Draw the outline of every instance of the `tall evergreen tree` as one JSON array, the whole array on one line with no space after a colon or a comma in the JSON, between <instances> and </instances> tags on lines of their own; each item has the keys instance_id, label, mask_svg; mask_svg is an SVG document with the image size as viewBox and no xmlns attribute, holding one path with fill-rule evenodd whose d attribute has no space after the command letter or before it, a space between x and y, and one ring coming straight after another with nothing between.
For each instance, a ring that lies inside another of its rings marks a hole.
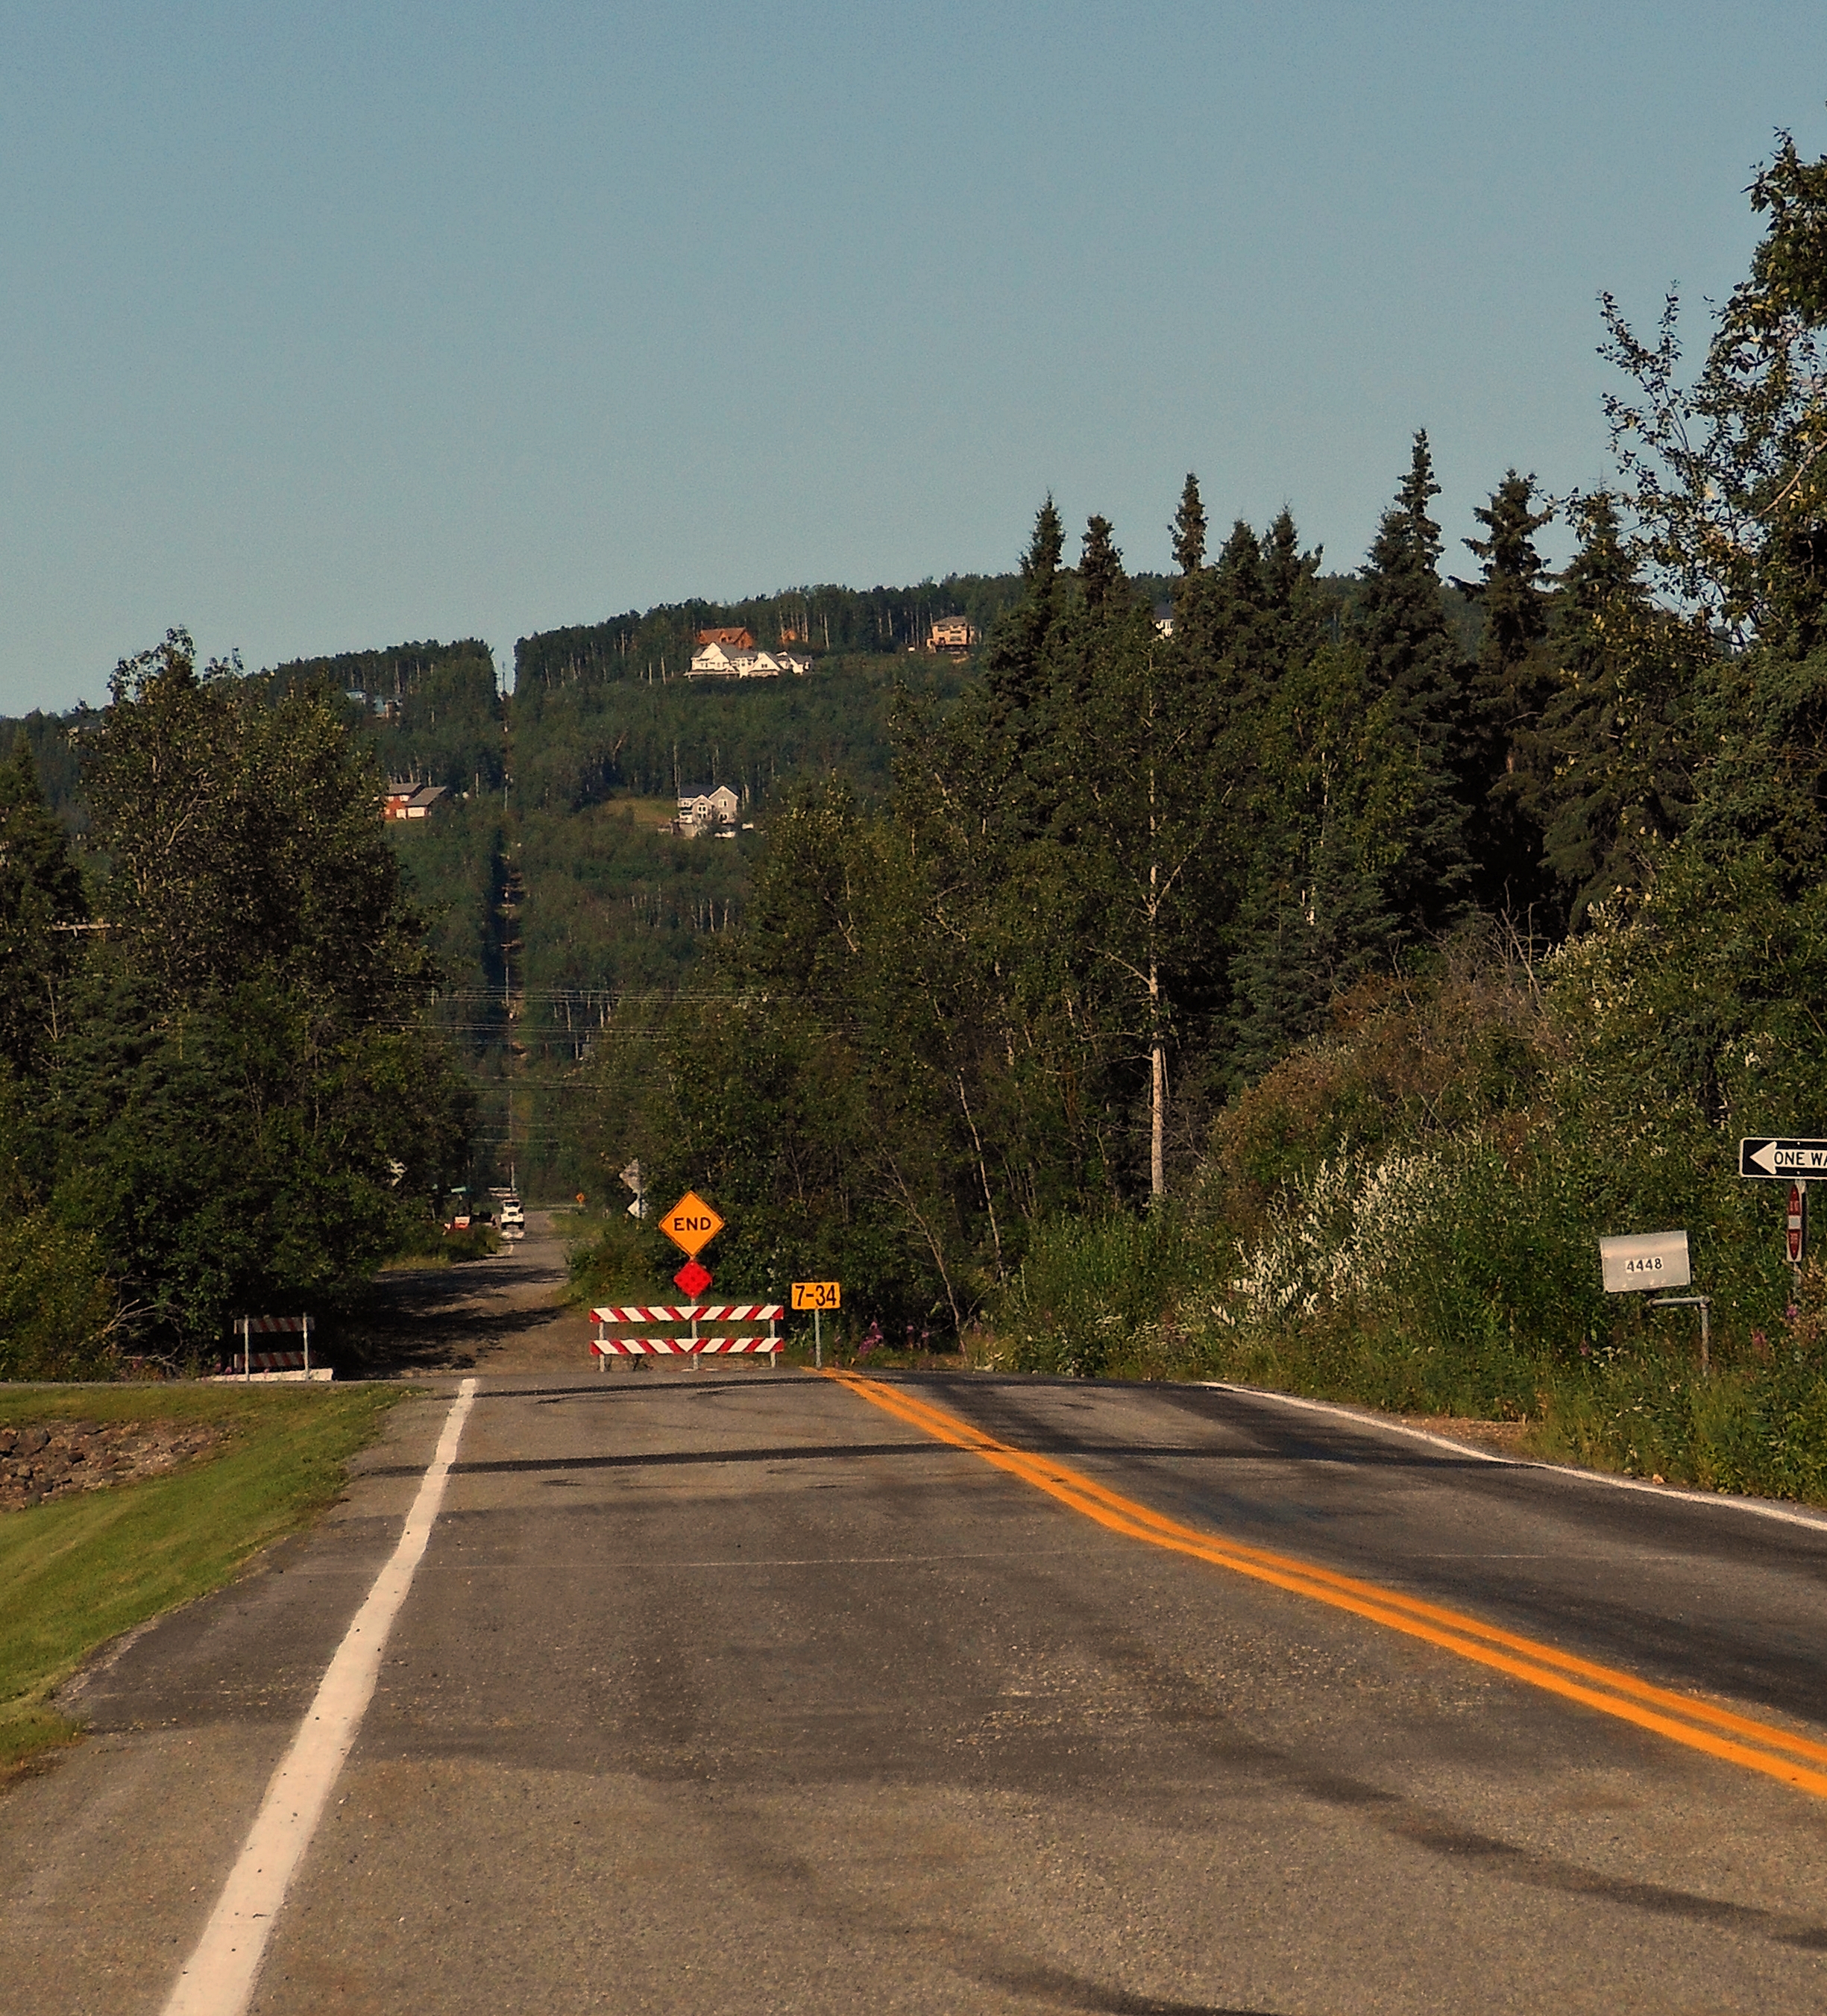
<instances>
[{"instance_id":1,"label":"tall evergreen tree","mask_svg":"<svg viewBox=\"0 0 1827 2016\"><path fill-rule=\"evenodd\" d=\"M1534 535L1552 518L1552 508L1534 509L1534 480L1510 469L1487 505L1474 510L1489 536L1464 542L1485 564L1480 581L1454 582L1480 610L1484 624L1471 682L1472 717L1467 729L1462 784L1468 806L1473 895L1484 907L1521 918L1532 915L1548 901L1552 877L1542 863L1542 831L1531 810L1532 792L1517 770L1522 752L1555 687L1545 646L1550 603Z\"/></svg>"},{"instance_id":2,"label":"tall evergreen tree","mask_svg":"<svg viewBox=\"0 0 1827 2016\"><path fill-rule=\"evenodd\" d=\"M1121 553L1113 543L1112 521L1095 513L1088 520L1082 544L1079 577L1084 603L1089 610L1101 610L1115 600L1120 586L1124 579Z\"/></svg>"},{"instance_id":3,"label":"tall evergreen tree","mask_svg":"<svg viewBox=\"0 0 1827 2016\"><path fill-rule=\"evenodd\" d=\"M1409 935L1397 898L1408 883L1414 809L1428 785L1410 737L1398 731L1394 697L1371 690L1361 651L1328 642L1291 664L1253 725L1261 763L1252 807L1258 840L1235 970L1235 1069L1246 1080L1261 1075L1298 1042L1321 1028L1334 996L1371 973L1386 971Z\"/></svg>"},{"instance_id":4,"label":"tall evergreen tree","mask_svg":"<svg viewBox=\"0 0 1827 2016\"><path fill-rule=\"evenodd\" d=\"M1427 508L1438 492L1426 430L1415 436L1410 469L1382 520L1361 578L1350 635L1362 653L1370 692L1391 698L1393 725L1404 739L1422 783L1413 810L1415 828L1405 886L1391 891L1399 915L1410 929L1437 930L1459 912L1469 892L1469 862L1458 780L1467 747L1469 707L1466 673L1444 611L1437 568L1442 549L1438 525Z\"/></svg>"},{"instance_id":5,"label":"tall evergreen tree","mask_svg":"<svg viewBox=\"0 0 1827 2016\"><path fill-rule=\"evenodd\" d=\"M1188 473L1180 502L1171 527L1174 561L1183 575L1195 574L1204 563L1207 543L1207 521L1196 474Z\"/></svg>"},{"instance_id":6,"label":"tall evergreen tree","mask_svg":"<svg viewBox=\"0 0 1827 2016\"><path fill-rule=\"evenodd\" d=\"M1063 525L1050 492L1038 511L1032 536L1019 564L1024 590L1022 602L996 626L984 653L985 686L1004 711L1029 707L1035 697L1040 662L1048 635L1061 609L1060 573L1064 542Z\"/></svg>"},{"instance_id":7,"label":"tall evergreen tree","mask_svg":"<svg viewBox=\"0 0 1827 2016\"><path fill-rule=\"evenodd\" d=\"M1694 632L1653 605L1623 534L1614 499L1602 491L1583 499L1577 509L1577 550L1560 579L1547 647L1556 684L1537 725L1519 734L1516 772L1523 812L1544 831L1543 855L1565 922L1577 928L1593 902L1643 887L1684 821L1692 794L1689 737L1683 726L1684 691L1693 670Z\"/></svg>"},{"instance_id":8,"label":"tall evergreen tree","mask_svg":"<svg viewBox=\"0 0 1827 2016\"><path fill-rule=\"evenodd\" d=\"M1261 546L1265 602L1283 618L1304 614L1316 618L1318 614L1311 589L1322 559L1321 549L1302 552L1297 527L1290 510L1285 506L1272 522Z\"/></svg>"}]
</instances>

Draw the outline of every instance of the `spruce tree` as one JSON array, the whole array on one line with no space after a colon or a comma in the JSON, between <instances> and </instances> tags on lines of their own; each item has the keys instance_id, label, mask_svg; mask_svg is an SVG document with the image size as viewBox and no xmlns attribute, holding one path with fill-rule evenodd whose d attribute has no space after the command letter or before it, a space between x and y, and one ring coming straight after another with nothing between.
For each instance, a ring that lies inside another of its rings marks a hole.
<instances>
[{"instance_id":1,"label":"spruce tree","mask_svg":"<svg viewBox=\"0 0 1827 2016\"><path fill-rule=\"evenodd\" d=\"M1019 564L1025 592L1022 602L994 627L984 654L984 684L993 720L1000 725L1034 708L1043 681L1042 661L1050 632L1060 613L1063 599L1060 578L1065 531L1050 492L1038 512L1030 542Z\"/></svg>"},{"instance_id":2,"label":"spruce tree","mask_svg":"<svg viewBox=\"0 0 1827 2016\"><path fill-rule=\"evenodd\" d=\"M1363 571L1350 634L1362 653L1370 693L1391 699L1394 729L1404 737L1421 783L1413 810L1405 885L1391 891L1404 925L1413 931L1437 931L1462 909L1469 880L1465 812L1458 780L1468 740L1469 697L1466 674L1444 609L1437 567L1442 550L1439 527L1427 508L1438 492L1426 433L1421 430L1414 438L1410 470L1382 520Z\"/></svg>"},{"instance_id":3,"label":"spruce tree","mask_svg":"<svg viewBox=\"0 0 1827 2016\"><path fill-rule=\"evenodd\" d=\"M1121 553L1113 543L1112 521L1095 513L1088 519L1083 540L1079 575L1084 606L1093 610L1101 610L1116 599L1120 585L1124 580Z\"/></svg>"},{"instance_id":4,"label":"spruce tree","mask_svg":"<svg viewBox=\"0 0 1827 2016\"><path fill-rule=\"evenodd\" d=\"M1469 809L1473 897L1487 909L1525 919L1548 902L1552 880L1541 860L1542 830L1531 810L1532 790L1518 769L1523 744L1531 736L1555 688L1552 667L1544 649L1548 625L1549 599L1542 585L1545 571L1534 536L1552 517L1552 509L1534 509L1534 479L1511 469L1476 517L1489 535L1464 542L1485 564L1480 581L1454 582L1480 610L1484 625L1471 682L1472 716L1467 725L1461 782Z\"/></svg>"},{"instance_id":5,"label":"spruce tree","mask_svg":"<svg viewBox=\"0 0 1827 2016\"><path fill-rule=\"evenodd\" d=\"M1173 556L1183 575L1195 574L1205 562L1207 522L1196 474L1188 473L1180 502L1170 529L1173 535Z\"/></svg>"},{"instance_id":6,"label":"spruce tree","mask_svg":"<svg viewBox=\"0 0 1827 2016\"><path fill-rule=\"evenodd\" d=\"M1322 1028L1333 998L1370 974L1386 970L1408 936L1397 892L1403 887L1413 838L1410 815L1425 786L1410 738L1398 732L1394 697L1371 692L1361 651L1325 642L1304 658L1293 662L1252 725L1259 764L1250 807L1258 839L1234 973L1233 1067L1246 1080L1261 1075L1300 1041Z\"/></svg>"},{"instance_id":7,"label":"spruce tree","mask_svg":"<svg viewBox=\"0 0 1827 2016\"><path fill-rule=\"evenodd\" d=\"M1684 821L1692 796L1682 693L1692 670L1693 632L1654 607L1623 534L1614 499L1602 491L1581 500L1576 513L1579 546L1560 580L1546 647L1555 684L1535 727L1521 731L1515 744L1520 811L1544 832L1543 858L1564 923L1577 928L1592 902L1642 887Z\"/></svg>"},{"instance_id":8,"label":"spruce tree","mask_svg":"<svg viewBox=\"0 0 1827 2016\"><path fill-rule=\"evenodd\" d=\"M1241 518L1235 521L1213 568L1212 596L1214 620L1223 653L1242 664L1253 661L1255 635L1263 613L1262 548L1252 527Z\"/></svg>"}]
</instances>

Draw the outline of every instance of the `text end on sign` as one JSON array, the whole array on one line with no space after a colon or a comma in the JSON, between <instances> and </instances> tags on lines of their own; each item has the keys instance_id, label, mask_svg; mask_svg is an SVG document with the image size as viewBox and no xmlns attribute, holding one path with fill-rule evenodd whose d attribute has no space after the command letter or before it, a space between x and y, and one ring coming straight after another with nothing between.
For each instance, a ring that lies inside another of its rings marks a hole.
<instances>
[{"instance_id":1,"label":"text end on sign","mask_svg":"<svg viewBox=\"0 0 1827 2016\"><path fill-rule=\"evenodd\" d=\"M797 1282L792 1284L792 1307L796 1311L818 1312L839 1310L841 1306L841 1283L836 1281Z\"/></svg>"},{"instance_id":2,"label":"text end on sign","mask_svg":"<svg viewBox=\"0 0 1827 2016\"><path fill-rule=\"evenodd\" d=\"M660 1230L692 1258L725 1227L725 1220L693 1192L689 1192L658 1220Z\"/></svg>"}]
</instances>

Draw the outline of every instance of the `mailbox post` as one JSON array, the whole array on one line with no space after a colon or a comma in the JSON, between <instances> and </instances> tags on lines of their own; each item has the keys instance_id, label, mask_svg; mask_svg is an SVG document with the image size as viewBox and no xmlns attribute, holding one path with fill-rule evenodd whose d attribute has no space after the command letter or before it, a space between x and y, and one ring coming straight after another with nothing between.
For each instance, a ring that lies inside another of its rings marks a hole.
<instances>
[{"instance_id":1,"label":"mailbox post","mask_svg":"<svg viewBox=\"0 0 1827 2016\"><path fill-rule=\"evenodd\" d=\"M1699 1310L1700 1328L1700 1366L1703 1376L1710 1376L1710 1296L1657 1294L1654 1291L1691 1286L1692 1278L1687 1233L1683 1230L1602 1238L1599 1243L1604 1289L1608 1293L1651 1292L1649 1307L1695 1306Z\"/></svg>"}]
</instances>

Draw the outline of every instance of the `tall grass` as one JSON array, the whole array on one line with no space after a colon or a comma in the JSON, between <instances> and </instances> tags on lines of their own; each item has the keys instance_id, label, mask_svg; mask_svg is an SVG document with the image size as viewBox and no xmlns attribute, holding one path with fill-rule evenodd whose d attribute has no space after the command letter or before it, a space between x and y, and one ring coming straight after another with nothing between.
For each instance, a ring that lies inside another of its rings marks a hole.
<instances>
[{"instance_id":1,"label":"tall grass","mask_svg":"<svg viewBox=\"0 0 1827 2016\"><path fill-rule=\"evenodd\" d=\"M980 1363L998 1368L1080 1377L1156 1377L1196 1376L1202 1362L1195 1339L1216 1255L1230 1251L1224 1242L1192 1237L1183 1213L1170 1205L1138 1215L1114 1214L1094 1220L1059 1222L1037 1230L1023 1265L993 1305L991 1329L978 1338L973 1354Z\"/></svg>"},{"instance_id":2,"label":"tall grass","mask_svg":"<svg viewBox=\"0 0 1827 2016\"><path fill-rule=\"evenodd\" d=\"M1702 1487L1827 1503L1827 1274L1811 1265L1793 1302L1777 1294L1768 1327L1727 1324L1717 1334L1711 1373L1700 1372L1693 1313L1602 1294L1595 1247L1552 1176L1520 1176L1487 1152L1354 1183L1332 1168L1275 1215L1261 1241L1240 1247L1225 1229L1174 1211L1056 1223L1043 1230L973 1346L975 1362L987 1368L1074 1376L1140 1379L1214 1378L1408 1413L1525 1423L1528 1445L1543 1456ZM1388 1219L1374 1234L1362 1219L1381 1210Z\"/></svg>"}]
</instances>

